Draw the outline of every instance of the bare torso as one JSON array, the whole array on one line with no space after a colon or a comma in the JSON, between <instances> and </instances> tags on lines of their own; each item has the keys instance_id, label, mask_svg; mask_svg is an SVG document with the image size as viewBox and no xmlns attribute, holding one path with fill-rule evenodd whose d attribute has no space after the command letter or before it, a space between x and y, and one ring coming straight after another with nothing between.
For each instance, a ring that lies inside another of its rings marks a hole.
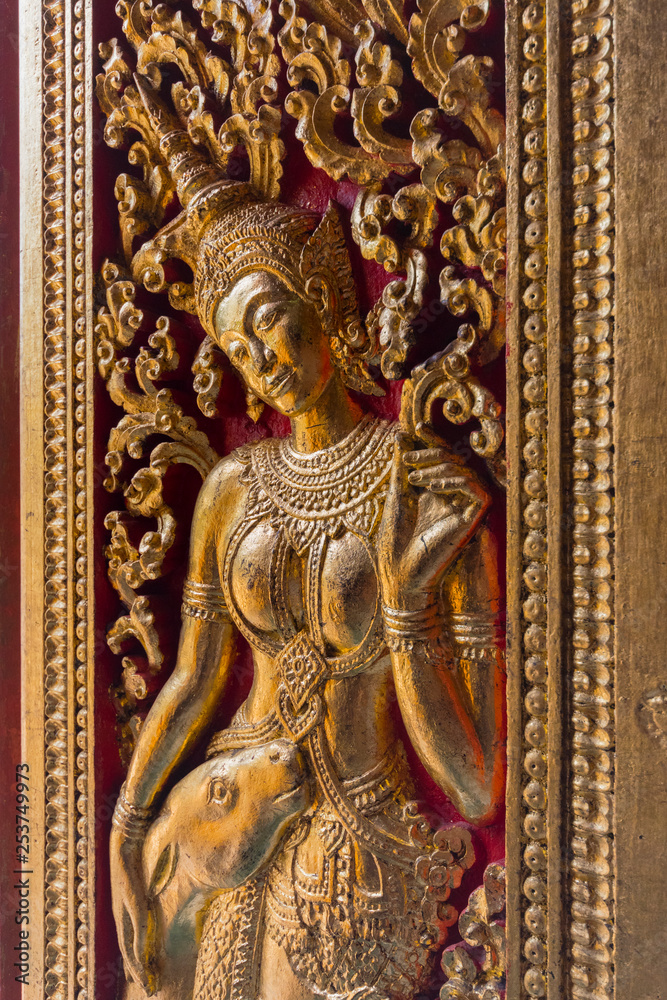
<instances>
[{"instance_id":1,"label":"bare torso","mask_svg":"<svg viewBox=\"0 0 667 1000\"><path fill-rule=\"evenodd\" d=\"M333 988L332 974L348 985L356 981L358 948L368 949L368 983L384 982L384 965L373 966L378 940L367 932L379 914L402 933L383 938L403 973L414 976L414 990L428 975L431 947L424 943L417 968L402 936L422 933L413 853L425 849L412 843L403 811L410 784L394 721L400 713L407 735L428 771L466 815L483 815L496 784L495 721L486 724L498 701L495 684L479 686L475 713L481 720L482 745L444 646L431 656L425 640L387 648L386 608L410 615L428 604L451 558L436 544L427 548L423 532L438 529L455 554L436 488L409 495L408 519L396 499L404 490L393 424L365 423L339 447L311 455L295 455L289 444L270 439L232 453L213 470L200 494L194 518L178 667L160 692L145 724L128 776L128 788L142 802L164 784L170 770L212 721L215 705L223 698L234 660L234 628L249 641L254 656L252 690L232 726L209 743L211 759L231 747L257 746L280 736L301 748L313 798L292 843L273 858L263 874L271 904L259 926L252 880L238 887L263 942L258 984L261 1000L308 1000ZM218 953L234 954L237 912L232 897L218 894L207 918L200 949L193 935L188 975L218 976ZM353 900L342 939L326 930L336 918L340 893ZM474 558L462 583L478 578L490 589ZM435 456L436 477L448 469L440 450ZM248 839L241 816L234 829ZM205 809L212 800L205 786L202 793ZM349 872L344 858L357 858Z\"/></svg>"},{"instance_id":2,"label":"bare torso","mask_svg":"<svg viewBox=\"0 0 667 1000\"><path fill-rule=\"evenodd\" d=\"M373 550L368 541L346 531L342 537L323 539L315 580L308 552L299 556L292 546L286 546L281 569L283 594L287 613L296 632L309 626L307 605L317 602L321 641L327 656L336 657L359 648L372 627L378 608L378 584ZM345 778L363 773L377 763L393 745L396 736L391 711L395 696L389 655L384 650L353 676L327 681L323 692L326 710L328 741L341 776ZM230 593L235 609L260 637L280 645L284 642L273 606L276 547L284 543L280 529L263 520L244 534L230 559L226 545L219 552L221 578L228 560ZM274 657L254 644L250 635L255 671L253 685L243 709L247 723L259 722L273 708L279 682Z\"/></svg>"}]
</instances>

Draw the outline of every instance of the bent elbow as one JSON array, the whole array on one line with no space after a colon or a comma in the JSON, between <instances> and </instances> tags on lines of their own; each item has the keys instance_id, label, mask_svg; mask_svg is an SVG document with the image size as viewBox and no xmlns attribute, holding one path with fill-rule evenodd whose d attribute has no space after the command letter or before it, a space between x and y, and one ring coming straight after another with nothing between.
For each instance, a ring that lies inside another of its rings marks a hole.
<instances>
[{"instance_id":1,"label":"bent elbow","mask_svg":"<svg viewBox=\"0 0 667 1000\"><path fill-rule=\"evenodd\" d=\"M501 783L497 781L490 785L478 785L460 794L456 805L463 819L475 826L483 827L492 823L497 817L503 801L503 788Z\"/></svg>"}]
</instances>

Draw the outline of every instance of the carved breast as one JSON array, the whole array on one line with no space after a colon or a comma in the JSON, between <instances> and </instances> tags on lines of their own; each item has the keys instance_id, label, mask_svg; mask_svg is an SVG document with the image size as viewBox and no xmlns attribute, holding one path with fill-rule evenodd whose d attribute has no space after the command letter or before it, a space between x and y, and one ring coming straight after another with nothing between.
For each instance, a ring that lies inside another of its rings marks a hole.
<instances>
[{"instance_id":1,"label":"carved breast","mask_svg":"<svg viewBox=\"0 0 667 1000\"><path fill-rule=\"evenodd\" d=\"M301 558L286 541L282 532L264 521L252 528L242 539L236 549L230 567L230 595L237 611L258 633L280 642L288 639L280 622L280 607L284 608L296 632L308 626L312 634L319 632L325 650L335 655L347 652L362 643L375 617L378 599L378 585L370 544L349 530L334 539L324 537Z\"/></svg>"}]
</instances>

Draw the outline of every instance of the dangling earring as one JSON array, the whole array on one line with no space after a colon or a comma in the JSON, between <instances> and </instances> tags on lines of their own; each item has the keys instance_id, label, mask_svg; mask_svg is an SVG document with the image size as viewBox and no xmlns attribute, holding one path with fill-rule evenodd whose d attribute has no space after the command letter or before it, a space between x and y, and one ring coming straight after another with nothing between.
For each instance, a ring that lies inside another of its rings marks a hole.
<instances>
[{"instance_id":1,"label":"dangling earring","mask_svg":"<svg viewBox=\"0 0 667 1000\"><path fill-rule=\"evenodd\" d=\"M256 423L259 421L264 409L264 403L247 385L245 390L246 410L249 417Z\"/></svg>"},{"instance_id":2,"label":"dangling earring","mask_svg":"<svg viewBox=\"0 0 667 1000\"><path fill-rule=\"evenodd\" d=\"M384 396L385 392L375 381L365 365L364 355L356 354L355 349L358 343L363 343L364 333L361 323L357 320L350 323L330 337L330 347L332 360L340 372L344 384L351 388L369 395Z\"/></svg>"}]
</instances>

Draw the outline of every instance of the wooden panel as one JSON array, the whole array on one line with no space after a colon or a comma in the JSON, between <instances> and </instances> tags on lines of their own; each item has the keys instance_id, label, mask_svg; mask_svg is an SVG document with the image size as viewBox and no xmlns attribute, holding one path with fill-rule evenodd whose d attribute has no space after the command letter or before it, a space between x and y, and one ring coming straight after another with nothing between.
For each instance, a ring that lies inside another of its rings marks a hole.
<instances>
[{"instance_id":1,"label":"wooden panel","mask_svg":"<svg viewBox=\"0 0 667 1000\"><path fill-rule=\"evenodd\" d=\"M667 896L664 885L667 849L667 712L658 708L661 700L667 708L667 688L659 689L667 683L667 561L665 557L665 457L667 453L667 330L665 300L667 265L661 232L667 212L667 93L665 45L665 8L662 0L619 5L616 28L617 234L616 268L618 293L615 427L616 437L617 738L616 791L617 838L616 853L617 880L616 993L625 1000L657 1000L664 997L667 980Z\"/></svg>"}]
</instances>

